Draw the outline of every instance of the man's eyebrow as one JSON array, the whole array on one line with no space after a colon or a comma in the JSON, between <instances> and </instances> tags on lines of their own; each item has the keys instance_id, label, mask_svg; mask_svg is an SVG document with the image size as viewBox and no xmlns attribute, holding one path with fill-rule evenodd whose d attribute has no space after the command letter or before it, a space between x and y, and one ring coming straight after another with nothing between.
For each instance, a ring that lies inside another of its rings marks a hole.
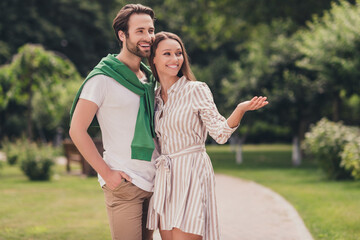
<instances>
[{"instance_id":1,"label":"man's eyebrow","mask_svg":"<svg viewBox=\"0 0 360 240\"><path fill-rule=\"evenodd\" d=\"M142 30L147 28L144 27L140 27L136 28L136 30ZM154 30L155 28L154 27L150 27L149 29Z\"/></svg>"}]
</instances>

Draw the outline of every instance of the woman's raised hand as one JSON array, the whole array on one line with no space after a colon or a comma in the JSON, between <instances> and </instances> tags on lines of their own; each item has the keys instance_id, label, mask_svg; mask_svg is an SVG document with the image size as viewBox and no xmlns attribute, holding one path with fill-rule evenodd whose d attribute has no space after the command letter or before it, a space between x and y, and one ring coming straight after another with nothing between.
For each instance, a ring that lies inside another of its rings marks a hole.
<instances>
[{"instance_id":1,"label":"woman's raised hand","mask_svg":"<svg viewBox=\"0 0 360 240\"><path fill-rule=\"evenodd\" d=\"M254 110L256 110L265 106L270 102L267 101L267 97L263 97L261 96L259 97L255 96L249 101L245 101L238 104L237 108L238 108L244 112Z\"/></svg>"}]
</instances>

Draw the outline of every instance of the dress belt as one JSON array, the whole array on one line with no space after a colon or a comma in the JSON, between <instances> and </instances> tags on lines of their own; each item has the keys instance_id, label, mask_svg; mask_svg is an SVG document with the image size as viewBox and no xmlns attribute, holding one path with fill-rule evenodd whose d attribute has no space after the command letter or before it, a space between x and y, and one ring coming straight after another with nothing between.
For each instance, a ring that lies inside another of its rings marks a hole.
<instances>
[{"instance_id":1,"label":"dress belt","mask_svg":"<svg viewBox=\"0 0 360 240\"><path fill-rule=\"evenodd\" d=\"M177 152L170 154L164 154L159 156L155 161L155 165L157 169L154 186L154 208L157 213L161 215L163 214L165 203L165 198L167 204L169 204L171 193L171 159L181 156L197 152L201 152L205 151L205 145L201 144L197 145L193 145L185 148Z\"/></svg>"}]
</instances>

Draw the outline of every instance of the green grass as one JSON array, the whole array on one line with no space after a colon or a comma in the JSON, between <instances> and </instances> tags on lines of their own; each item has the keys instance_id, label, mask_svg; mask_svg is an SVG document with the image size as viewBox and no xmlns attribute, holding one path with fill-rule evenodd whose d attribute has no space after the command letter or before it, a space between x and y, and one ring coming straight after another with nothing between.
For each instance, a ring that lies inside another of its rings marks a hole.
<instances>
[{"instance_id":1,"label":"green grass","mask_svg":"<svg viewBox=\"0 0 360 240\"><path fill-rule=\"evenodd\" d=\"M235 165L235 154L231 152L229 146L208 146L207 150L212 160L215 172L222 173L245 179L252 180L270 188L284 197L296 208L315 239L348 240L356 240L360 239L360 182L346 181L337 182L326 180L324 175L319 171L314 163L308 161L304 161L301 167L295 168L291 166L291 146L283 145L268 145L248 146L243 147L243 156L244 162L240 165Z\"/></svg>"},{"instance_id":2,"label":"green grass","mask_svg":"<svg viewBox=\"0 0 360 240\"><path fill-rule=\"evenodd\" d=\"M111 239L108 225L106 211L103 198L103 194L96 178L85 178L80 176L68 175L65 172L65 166L56 166L56 174L51 182L30 182L22 173L17 166L13 167L5 166L0 172L0 239L13 240L25 239L29 240L42 239L50 240Z\"/></svg>"},{"instance_id":3,"label":"green grass","mask_svg":"<svg viewBox=\"0 0 360 240\"><path fill-rule=\"evenodd\" d=\"M328 240L354 240L360 239L360 182L345 181L339 182L327 181L314 163L305 160L301 167L295 168L291 167L291 145L258 145L254 146L246 145L243 150L244 162L240 165L235 165L235 155L230 150L230 146L208 146L207 150L212 159L215 172L222 173L255 181L274 190L283 196L296 208L315 239ZM71 240L86 239L91 240L110 239L110 234L102 191L97 182L97 178L86 178L76 175L69 175L65 173L65 166L57 166L55 175L50 182L29 182L16 165L14 168L4 164L0 172L0 240L59 240Z\"/></svg>"}]
</instances>

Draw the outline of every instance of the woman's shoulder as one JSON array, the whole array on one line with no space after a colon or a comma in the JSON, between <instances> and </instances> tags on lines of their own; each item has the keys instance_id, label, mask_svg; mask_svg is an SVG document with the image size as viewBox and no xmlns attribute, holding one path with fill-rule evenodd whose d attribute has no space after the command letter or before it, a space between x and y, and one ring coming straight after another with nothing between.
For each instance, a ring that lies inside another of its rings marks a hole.
<instances>
[{"instance_id":1,"label":"woman's shoulder","mask_svg":"<svg viewBox=\"0 0 360 240\"><path fill-rule=\"evenodd\" d=\"M206 93L210 91L211 92L208 86L205 82L197 81L189 81L188 79L188 83L187 86L189 91L196 92L202 92L200 93L206 92Z\"/></svg>"},{"instance_id":2,"label":"woman's shoulder","mask_svg":"<svg viewBox=\"0 0 360 240\"><path fill-rule=\"evenodd\" d=\"M190 89L195 89L208 88L208 85L204 82L199 81L195 81L187 80L187 87L192 88Z\"/></svg>"}]
</instances>

